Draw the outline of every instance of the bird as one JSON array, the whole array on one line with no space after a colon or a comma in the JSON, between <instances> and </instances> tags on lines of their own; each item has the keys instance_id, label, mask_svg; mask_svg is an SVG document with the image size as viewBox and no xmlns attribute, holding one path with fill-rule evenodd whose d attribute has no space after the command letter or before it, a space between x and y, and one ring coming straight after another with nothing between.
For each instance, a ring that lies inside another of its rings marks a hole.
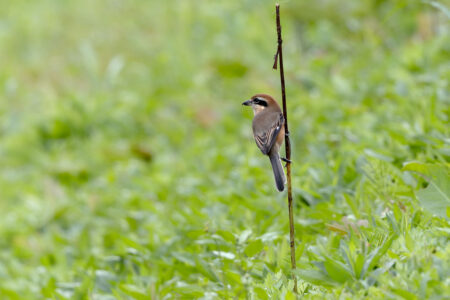
<instances>
[{"instance_id":1,"label":"bird","mask_svg":"<svg viewBox=\"0 0 450 300\"><path fill-rule=\"evenodd\" d=\"M284 120L283 114L279 105L275 99L271 96L266 94L257 94L241 104L243 105L252 107L254 114L252 125L253 133L256 144L263 154L269 156L273 171L276 185L279 192L283 191L286 181L285 174L281 163L281 159L279 153L280 148L284 140L285 135Z\"/></svg>"}]
</instances>

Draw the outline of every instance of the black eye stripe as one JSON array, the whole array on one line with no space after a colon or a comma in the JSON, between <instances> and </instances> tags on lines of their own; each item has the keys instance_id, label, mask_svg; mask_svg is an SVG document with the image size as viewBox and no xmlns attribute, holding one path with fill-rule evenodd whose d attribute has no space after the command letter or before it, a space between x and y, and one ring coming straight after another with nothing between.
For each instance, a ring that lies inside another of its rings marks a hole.
<instances>
[{"instance_id":1,"label":"black eye stripe","mask_svg":"<svg viewBox=\"0 0 450 300\"><path fill-rule=\"evenodd\" d=\"M256 104L267 107L267 105L268 105L266 101L260 98L256 98L252 101Z\"/></svg>"}]
</instances>

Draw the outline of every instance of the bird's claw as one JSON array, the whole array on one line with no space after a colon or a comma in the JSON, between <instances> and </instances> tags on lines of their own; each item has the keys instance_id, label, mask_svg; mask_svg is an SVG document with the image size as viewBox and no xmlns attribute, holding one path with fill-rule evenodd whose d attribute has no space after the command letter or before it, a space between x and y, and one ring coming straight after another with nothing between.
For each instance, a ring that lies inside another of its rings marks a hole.
<instances>
[{"instance_id":1,"label":"bird's claw","mask_svg":"<svg viewBox=\"0 0 450 300\"><path fill-rule=\"evenodd\" d=\"M288 163L292 163L292 161L286 158L282 157L280 159L285 162Z\"/></svg>"}]
</instances>

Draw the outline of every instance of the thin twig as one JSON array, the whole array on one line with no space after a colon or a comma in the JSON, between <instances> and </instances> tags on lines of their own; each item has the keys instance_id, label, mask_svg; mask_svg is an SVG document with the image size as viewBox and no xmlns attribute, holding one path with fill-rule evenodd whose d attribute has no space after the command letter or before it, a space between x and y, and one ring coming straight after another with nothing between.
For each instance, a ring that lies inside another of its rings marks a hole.
<instances>
[{"instance_id":1,"label":"thin twig","mask_svg":"<svg viewBox=\"0 0 450 300\"><path fill-rule=\"evenodd\" d=\"M293 203L291 181L291 165L290 161L291 157L291 150L289 134L287 113L286 98L285 88L284 71L283 64L282 45L281 30L279 6L277 2L276 7L276 19L278 42L278 46L277 51L274 58L275 60L273 67L275 69L277 69L277 61L279 61L280 71L280 76L282 96L283 112L285 123L284 122L285 130L285 145L286 159L288 160L286 164L287 174L287 184L289 217L290 233L290 240L291 260L292 270L296 270L295 245L295 235L294 226L293 207ZM294 292L297 293L297 280L294 271L292 275L294 282Z\"/></svg>"}]
</instances>

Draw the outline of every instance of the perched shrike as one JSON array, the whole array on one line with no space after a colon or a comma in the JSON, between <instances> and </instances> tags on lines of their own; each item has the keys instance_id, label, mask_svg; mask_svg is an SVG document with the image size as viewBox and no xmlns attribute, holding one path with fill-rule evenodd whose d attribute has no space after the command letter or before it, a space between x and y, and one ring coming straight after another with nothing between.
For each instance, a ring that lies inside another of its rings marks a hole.
<instances>
[{"instance_id":1,"label":"perched shrike","mask_svg":"<svg viewBox=\"0 0 450 300\"><path fill-rule=\"evenodd\" d=\"M249 100L242 103L243 105L252 107L254 114L252 125L254 137L257 145L264 155L268 155L271 163L274 175L275 181L278 191L283 191L286 179L279 154L279 150L284 140L285 134L283 114L278 103L270 96L266 94L256 94Z\"/></svg>"}]
</instances>

